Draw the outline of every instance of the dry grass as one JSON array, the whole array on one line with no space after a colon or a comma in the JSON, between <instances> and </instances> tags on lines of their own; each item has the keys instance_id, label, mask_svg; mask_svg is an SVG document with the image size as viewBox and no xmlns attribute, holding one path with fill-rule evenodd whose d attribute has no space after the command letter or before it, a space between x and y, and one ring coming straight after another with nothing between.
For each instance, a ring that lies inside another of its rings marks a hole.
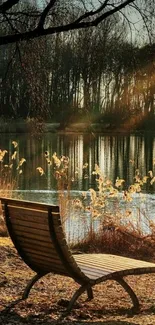
<instances>
[{"instance_id":1,"label":"dry grass","mask_svg":"<svg viewBox=\"0 0 155 325\"><path fill-rule=\"evenodd\" d=\"M12 141L12 152L7 152L9 151L0 149L0 197L7 197L11 198L13 195L13 190L16 188L18 179L22 173L23 172L22 167L26 160L22 156L20 159L18 152L18 144L16 141ZM4 220L2 212L1 203L0 206L0 236L7 236L7 231Z\"/></svg>"},{"instance_id":2,"label":"dry grass","mask_svg":"<svg viewBox=\"0 0 155 325\"><path fill-rule=\"evenodd\" d=\"M109 226L104 228L98 232L92 232L87 235L83 240L75 244L71 244L71 248L82 252L93 253L109 253L117 255L128 256L126 257L136 258L144 260L155 260L155 237L153 234L146 236L139 234L135 232L131 232L125 227L119 227Z\"/></svg>"}]
</instances>

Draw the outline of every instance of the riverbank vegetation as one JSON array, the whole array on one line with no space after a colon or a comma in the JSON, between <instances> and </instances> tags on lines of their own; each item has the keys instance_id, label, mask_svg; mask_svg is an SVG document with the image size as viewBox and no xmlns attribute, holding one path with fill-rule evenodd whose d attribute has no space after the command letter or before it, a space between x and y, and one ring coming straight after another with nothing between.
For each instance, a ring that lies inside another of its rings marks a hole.
<instances>
[{"instance_id":1,"label":"riverbank vegetation","mask_svg":"<svg viewBox=\"0 0 155 325\"><path fill-rule=\"evenodd\" d=\"M23 172L23 165L26 161L24 157L20 157L18 150L18 144L16 141L12 141L12 147L8 153L8 151L4 149L4 150L0 149L0 197L11 197L13 196L13 192L17 187L18 181L20 176ZM0 236L4 236L4 237L8 235L7 232L6 226L2 215L2 210L0 205Z\"/></svg>"},{"instance_id":2,"label":"riverbank vegetation","mask_svg":"<svg viewBox=\"0 0 155 325\"><path fill-rule=\"evenodd\" d=\"M50 175L54 177L57 185L57 201L60 207L61 215L65 230L71 249L76 250L90 252L107 252L145 259L155 259L155 228L154 215L151 219L147 214L147 209L145 209L145 193L142 191L148 186L154 187L155 177L152 170L145 176L141 175L139 170L136 169L132 184L127 184L125 180L117 177L114 183L104 175L97 163L92 174L96 181L96 188L91 188L76 197L72 195L72 187L80 171L78 169L73 176L70 169L70 161L68 157L64 156L58 157L55 152L51 157L49 152L45 150L44 157L48 168L44 170L41 166L36 166L36 177L45 177L47 170L51 169ZM18 183L19 177L22 177L25 162L25 158L21 157L18 151L18 142L12 141L12 148L10 153L5 150L1 150L0 163L1 161L0 178L1 189L0 196L11 197L15 195L13 191L16 187ZM0 236L6 236L7 232L3 218L1 215L0 226ZM88 176L88 171L89 165L85 162L82 173L85 180ZM77 227L82 228L82 234L78 231ZM70 225L74 219L74 228ZM79 223L83 226L78 227Z\"/></svg>"}]
</instances>

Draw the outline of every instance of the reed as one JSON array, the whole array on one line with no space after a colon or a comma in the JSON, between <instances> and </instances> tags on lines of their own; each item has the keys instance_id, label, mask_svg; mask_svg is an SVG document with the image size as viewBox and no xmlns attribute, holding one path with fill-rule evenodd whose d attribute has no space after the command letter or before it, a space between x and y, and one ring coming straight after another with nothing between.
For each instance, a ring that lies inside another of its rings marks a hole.
<instances>
[{"instance_id":1,"label":"reed","mask_svg":"<svg viewBox=\"0 0 155 325\"><path fill-rule=\"evenodd\" d=\"M90 200L89 204L82 204L85 211L89 211L90 223L90 227L85 237L75 243L71 243L72 249L88 252L100 252L116 254L145 259L155 258L155 224L154 220L150 220L144 207L141 209L140 204L133 208L133 201L136 194L139 198L139 202L144 202L143 188L147 183L152 186L155 182L155 178L152 171L148 171L148 176L141 176L139 170L136 170L133 183L127 187L125 180L117 178L114 185L113 183L103 175L98 165L96 165L93 173L96 177L97 187L97 191L91 189L89 190ZM96 226L95 221L98 220L98 229Z\"/></svg>"},{"instance_id":2,"label":"reed","mask_svg":"<svg viewBox=\"0 0 155 325\"><path fill-rule=\"evenodd\" d=\"M79 218L83 229L85 228L85 234L82 238L80 233L74 236L74 229L67 229L67 232L72 231L72 234L68 234L69 243L72 249L90 252L106 252L116 254L127 255L132 257L147 258L155 257L155 225L154 221L149 219L147 215L147 211L139 205L133 208L133 201L135 195L139 197L139 202L144 201L143 189L148 183L151 187L155 182L155 178L152 171L149 171L147 176L142 176L137 168L133 181L134 182L127 187L125 180L118 177L113 184L101 171L100 167L96 164L93 173L97 186L96 190L91 188L86 192L82 193L81 197L76 198L72 198L71 193L71 186L73 178L69 173L69 159L63 156L59 159L55 152L52 158L52 162L49 158L49 153L45 153L47 163L53 166L54 175L57 181L59 197L59 204L61 208L61 214L65 225L66 218L76 218L77 224L75 231L77 234ZM89 167L87 163L82 167L85 171L84 176L87 174L86 169ZM68 228L69 223L66 224ZM89 223L87 222L89 218Z\"/></svg>"},{"instance_id":3,"label":"reed","mask_svg":"<svg viewBox=\"0 0 155 325\"><path fill-rule=\"evenodd\" d=\"M18 151L18 144L16 141L12 141L12 149L10 153L9 151L0 149L0 197L9 197L9 198L13 197L13 190L16 189L18 179L23 172L23 171L22 167L26 160L23 158L20 159ZM7 236L7 231L4 219L3 217L1 203L0 206L0 236Z\"/></svg>"}]
</instances>

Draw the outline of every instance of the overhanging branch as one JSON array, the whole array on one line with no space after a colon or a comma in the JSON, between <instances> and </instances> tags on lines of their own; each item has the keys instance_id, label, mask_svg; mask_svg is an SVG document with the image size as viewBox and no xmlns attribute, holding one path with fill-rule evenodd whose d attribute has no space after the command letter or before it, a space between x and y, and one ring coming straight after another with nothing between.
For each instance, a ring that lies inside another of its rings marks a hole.
<instances>
[{"instance_id":1,"label":"overhanging branch","mask_svg":"<svg viewBox=\"0 0 155 325\"><path fill-rule=\"evenodd\" d=\"M72 22L68 24L45 28L44 27L46 17L49 15L49 11L52 9L56 2L56 0L50 0L48 4L42 12L40 16L39 22L37 27L32 30L20 33L4 35L5 36L0 36L0 45L8 44L30 39L33 39L41 36L50 35L63 32L85 28L96 26L102 21L121 10L131 3L135 2L135 0L125 0L118 5L114 7L109 8L110 4L108 0L105 0L97 9L93 11L89 11L84 14L82 14L79 18ZM7 4L8 8L11 8L11 4L16 3L20 1L18 0L11 0L13 1L8 0L3 4ZM2 4L0 7L1 8ZM105 10L106 7L106 12Z\"/></svg>"},{"instance_id":2,"label":"overhanging branch","mask_svg":"<svg viewBox=\"0 0 155 325\"><path fill-rule=\"evenodd\" d=\"M38 25L38 29L42 29L44 25L46 18L49 12L52 8L56 2L56 0L50 0L50 1L43 11L41 15L40 20Z\"/></svg>"}]
</instances>

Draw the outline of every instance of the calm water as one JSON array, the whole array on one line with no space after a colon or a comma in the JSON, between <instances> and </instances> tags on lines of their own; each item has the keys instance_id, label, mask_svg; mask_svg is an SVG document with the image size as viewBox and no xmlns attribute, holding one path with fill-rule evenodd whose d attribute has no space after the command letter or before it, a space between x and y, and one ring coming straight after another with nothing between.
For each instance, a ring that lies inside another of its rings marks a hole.
<instances>
[{"instance_id":1,"label":"calm water","mask_svg":"<svg viewBox=\"0 0 155 325\"><path fill-rule=\"evenodd\" d=\"M8 150L10 157L13 152L13 148L12 141L17 141L19 145L18 150L18 159L25 158L26 162L23 166L23 175L20 175L18 182L18 189L23 190L34 191L38 190L47 191L56 189L56 183L52 175L53 172L51 166L48 166L44 155L45 151L49 151L51 157L54 152L56 152L58 156L64 155L69 157L70 161L70 173L74 181L72 185L74 190L87 190L91 187L95 188L95 177L91 174L94 169L95 163L99 164L102 171L105 176L114 182L117 177L122 178L126 180L126 186L133 183L135 172L137 168L143 176L148 175L148 171L155 170L155 137L123 136L95 136L97 137L86 135L58 135L50 133L51 134L46 133L40 140L26 134L18 135L14 134L0 135L0 149L4 149ZM41 178L35 168L40 166L45 170L45 174ZM148 192L154 193L154 187L151 186L144 190ZM88 169L83 169L84 163L88 163Z\"/></svg>"},{"instance_id":2,"label":"calm water","mask_svg":"<svg viewBox=\"0 0 155 325\"><path fill-rule=\"evenodd\" d=\"M86 191L90 188L96 188L96 184L95 177L92 173L96 162L99 165L104 175L115 183L117 177L122 178L126 180L125 185L127 187L134 182L135 172L138 168L141 175L147 175L150 170L155 172L155 137L151 136L105 136L99 135L95 136L89 135L59 135L51 133L46 133L42 138L37 139L27 134L0 134L0 149L4 149L8 150L10 158L14 150L12 141L18 141L18 150L17 159L19 160L24 157L26 161L23 166L23 173L18 176L18 186L14 194L15 197L21 194L23 199L52 203L53 204L57 203L57 185L53 175L52 167L47 164L45 157L45 151L49 152L50 158L55 151L58 156L64 155L69 157L70 161L70 168L69 172L72 177L72 195L77 198L82 191ZM155 186L148 185L144 187L145 198L142 203L139 200L139 196L135 195L134 200L132 203L132 208L136 209L139 207L143 209L151 218L155 218ZM44 176L40 176L36 168L41 166L45 172ZM88 162L88 168L82 168Z\"/></svg>"}]
</instances>

